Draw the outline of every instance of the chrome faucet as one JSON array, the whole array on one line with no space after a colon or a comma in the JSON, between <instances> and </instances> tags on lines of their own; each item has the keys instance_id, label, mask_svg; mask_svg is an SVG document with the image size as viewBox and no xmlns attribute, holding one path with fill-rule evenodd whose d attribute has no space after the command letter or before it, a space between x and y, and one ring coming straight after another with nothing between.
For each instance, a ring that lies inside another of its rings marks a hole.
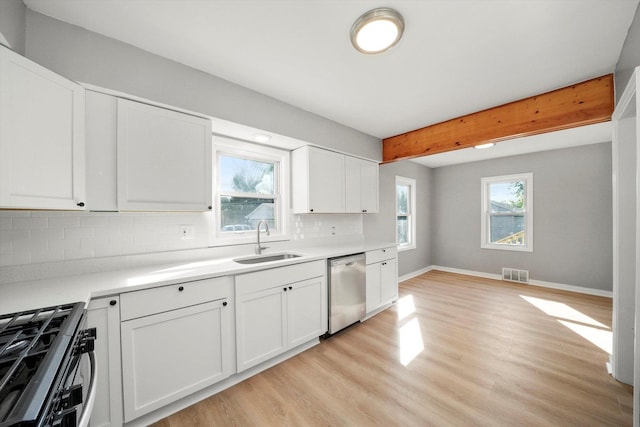
<instances>
[{"instance_id":1,"label":"chrome faucet","mask_svg":"<svg viewBox=\"0 0 640 427\"><path fill-rule=\"evenodd\" d=\"M265 226L266 235L269 236L270 234L268 223L266 220L262 220L258 222L257 227L257 243L255 249L255 253L256 255L260 255L262 250L269 248L261 246L260 239L260 228L263 223Z\"/></svg>"}]
</instances>

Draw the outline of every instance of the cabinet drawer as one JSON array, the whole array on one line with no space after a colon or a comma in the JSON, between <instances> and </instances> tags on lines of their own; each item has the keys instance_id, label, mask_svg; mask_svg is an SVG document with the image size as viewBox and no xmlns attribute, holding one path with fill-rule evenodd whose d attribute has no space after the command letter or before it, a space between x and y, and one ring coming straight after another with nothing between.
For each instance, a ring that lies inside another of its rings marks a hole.
<instances>
[{"instance_id":1,"label":"cabinet drawer","mask_svg":"<svg viewBox=\"0 0 640 427\"><path fill-rule=\"evenodd\" d=\"M366 252L366 264L370 264L379 262L387 259L396 258L397 256L397 247L389 247L382 249L371 251Z\"/></svg>"},{"instance_id":2,"label":"cabinet drawer","mask_svg":"<svg viewBox=\"0 0 640 427\"><path fill-rule=\"evenodd\" d=\"M236 276L236 291L238 295L247 294L260 291L284 284L297 282L316 277L323 276L326 274L326 260L315 261L260 271Z\"/></svg>"},{"instance_id":3,"label":"cabinet drawer","mask_svg":"<svg viewBox=\"0 0 640 427\"><path fill-rule=\"evenodd\" d=\"M121 294L120 299L121 321L127 320L176 309L219 299L227 298L232 295L233 277L221 277L177 284Z\"/></svg>"}]
</instances>

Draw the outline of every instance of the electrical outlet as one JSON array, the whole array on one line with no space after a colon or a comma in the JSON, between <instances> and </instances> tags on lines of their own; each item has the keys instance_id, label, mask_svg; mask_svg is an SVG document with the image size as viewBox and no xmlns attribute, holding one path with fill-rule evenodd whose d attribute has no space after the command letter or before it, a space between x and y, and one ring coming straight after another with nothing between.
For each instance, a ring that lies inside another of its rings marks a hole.
<instances>
[{"instance_id":1,"label":"electrical outlet","mask_svg":"<svg viewBox=\"0 0 640 427\"><path fill-rule=\"evenodd\" d=\"M195 227L192 225L180 225L180 236L181 240L191 240L195 239Z\"/></svg>"}]
</instances>

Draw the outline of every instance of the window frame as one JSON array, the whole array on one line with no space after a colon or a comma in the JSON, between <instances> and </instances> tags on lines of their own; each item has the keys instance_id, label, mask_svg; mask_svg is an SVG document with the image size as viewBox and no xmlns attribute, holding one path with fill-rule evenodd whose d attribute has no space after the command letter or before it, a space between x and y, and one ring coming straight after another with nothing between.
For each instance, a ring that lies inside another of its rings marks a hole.
<instances>
[{"instance_id":1,"label":"window frame","mask_svg":"<svg viewBox=\"0 0 640 427\"><path fill-rule=\"evenodd\" d=\"M416 249L416 179L399 176L396 176L395 181L395 203L394 203L396 231L396 243L398 251L403 251ZM406 214L399 213L397 208L398 188L399 185L405 185L409 187L409 212ZM400 216L407 217L409 232L408 231L409 242L406 244L400 244L398 241L398 234L397 230L398 224L398 217Z\"/></svg>"},{"instance_id":2,"label":"window frame","mask_svg":"<svg viewBox=\"0 0 640 427\"><path fill-rule=\"evenodd\" d=\"M481 248L523 252L533 252L533 172L489 177L481 177ZM503 183L516 182L519 181L524 181L525 185L524 198L524 215L525 239L523 245L503 244L494 243L490 242L491 231L490 219L491 221L489 185L496 183Z\"/></svg>"},{"instance_id":3,"label":"window frame","mask_svg":"<svg viewBox=\"0 0 640 427\"><path fill-rule=\"evenodd\" d=\"M279 226L277 230L272 229L269 237L263 232L261 236L261 242L290 240L290 212L289 191L290 183L290 151L262 145L228 137L214 134L212 140L212 172L213 212L209 246L220 246L236 244L256 243L256 230L222 231L221 223L222 219L220 197L225 196L270 199L274 199L274 220ZM222 191L220 187L222 181L219 176L221 156L228 156L261 162L275 163L274 168L274 194L269 194Z\"/></svg>"}]
</instances>

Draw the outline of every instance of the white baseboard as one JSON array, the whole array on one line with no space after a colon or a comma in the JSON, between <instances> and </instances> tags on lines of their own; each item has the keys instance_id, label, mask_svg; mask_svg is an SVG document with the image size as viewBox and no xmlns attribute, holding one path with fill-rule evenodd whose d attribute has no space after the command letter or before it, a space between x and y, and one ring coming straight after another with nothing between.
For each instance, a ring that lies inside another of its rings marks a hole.
<instances>
[{"instance_id":1,"label":"white baseboard","mask_svg":"<svg viewBox=\"0 0 640 427\"><path fill-rule=\"evenodd\" d=\"M530 285L554 289L605 297L612 298L613 295L612 291L601 290L564 284L531 279L528 284L523 284L523 286ZM403 276L399 278L399 281L407 280L432 270L435 270L473 276L498 280L502 280L502 275L454 268L435 265L432 265L425 268Z\"/></svg>"},{"instance_id":2,"label":"white baseboard","mask_svg":"<svg viewBox=\"0 0 640 427\"><path fill-rule=\"evenodd\" d=\"M398 280L400 282L413 278L430 271L434 269L433 266L428 266L428 267L415 271L405 275L399 277Z\"/></svg>"}]
</instances>

